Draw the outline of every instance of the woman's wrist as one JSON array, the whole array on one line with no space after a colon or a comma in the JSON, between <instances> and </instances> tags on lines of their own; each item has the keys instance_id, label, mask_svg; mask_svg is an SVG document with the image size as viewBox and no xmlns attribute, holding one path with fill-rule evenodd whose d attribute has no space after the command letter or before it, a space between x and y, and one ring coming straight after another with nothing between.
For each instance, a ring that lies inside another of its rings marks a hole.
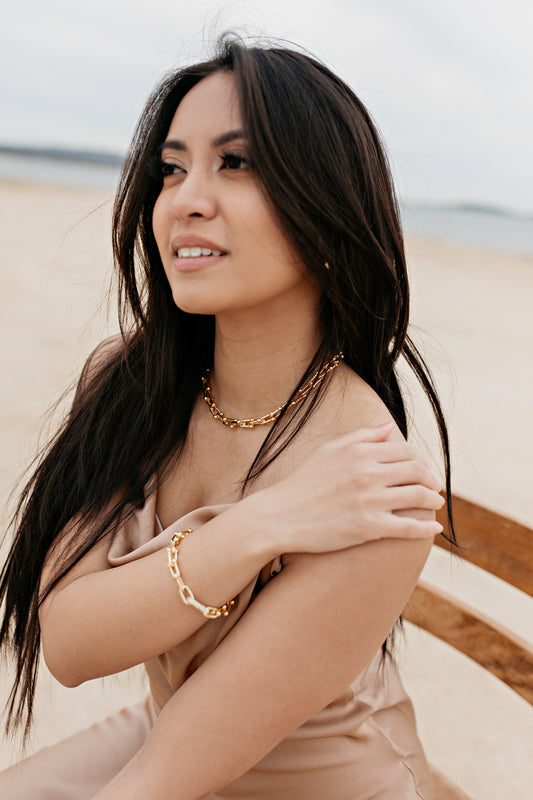
<instances>
[{"instance_id":1,"label":"woman's wrist","mask_svg":"<svg viewBox=\"0 0 533 800\"><path fill-rule=\"evenodd\" d=\"M281 505L281 499L276 491L277 486L273 486L266 489L262 489L249 495L234 506L234 511L239 515L243 514L243 522L242 529L246 530L247 548L251 556L263 561L263 566L284 553L290 550L288 534L285 521L285 515L280 512Z\"/></svg>"},{"instance_id":2,"label":"woman's wrist","mask_svg":"<svg viewBox=\"0 0 533 800\"><path fill-rule=\"evenodd\" d=\"M279 534L279 528L270 498L268 490L261 490L247 496L235 504L218 519L226 525L230 525L237 540L236 544L243 557L256 565L260 569L279 555L285 550Z\"/></svg>"},{"instance_id":3,"label":"woman's wrist","mask_svg":"<svg viewBox=\"0 0 533 800\"><path fill-rule=\"evenodd\" d=\"M282 552L273 533L274 527L265 511L266 506L254 494L236 503L185 537L179 547L179 568L181 578L195 598L203 605L219 607L235 598L258 574L262 568Z\"/></svg>"}]
</instances>

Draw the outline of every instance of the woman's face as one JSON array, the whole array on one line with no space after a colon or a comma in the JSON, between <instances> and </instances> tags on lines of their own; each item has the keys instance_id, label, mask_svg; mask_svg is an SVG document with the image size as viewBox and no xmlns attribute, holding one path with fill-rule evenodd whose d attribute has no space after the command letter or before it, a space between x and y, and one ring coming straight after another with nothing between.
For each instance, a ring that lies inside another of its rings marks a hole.
<instances>
[{"instance_id":1,"label":"woman's face","mask_svg":"<svg viewBox=\"0 0 533 800\"><path fill-rule=\"evenodd\" d=\"M243 129L232 74L219 72L202 80L182 100L174 116L161 151L163 187L153 210L153 231L175 303L186 312L204 314L231 314L252 309L256 312L263 308L271 314L275 308L302 308L302 298L317 297L318 293L299 258L282 233L260 188L248 156L246 133Z\"/></svg>"}]
</instances>

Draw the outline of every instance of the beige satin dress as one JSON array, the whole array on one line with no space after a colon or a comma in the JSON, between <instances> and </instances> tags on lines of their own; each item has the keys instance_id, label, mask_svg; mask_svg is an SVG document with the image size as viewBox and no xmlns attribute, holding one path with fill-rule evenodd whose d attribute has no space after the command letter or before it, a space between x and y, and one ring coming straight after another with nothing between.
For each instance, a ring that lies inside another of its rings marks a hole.
<instances>
[{"instance_id":1,"label":"beige satin dress","mask_svg":"<svg viewBox=\"0 0 533 800\"><path fill-rule=\"evenodd\" d=\"M292 733L251 769L223 789L202 800L432 800L433 793L427 764L418 738L412 705L402 686L394 664L387 658L382 664L379 651L370 664L338 698ZM0 799L5 800L90 800L140 748L166 701L209 656L245 612L256 593L284 567L281 558L266 566L240 594L230 616L209 621L185 641L145 665L150 681L150 696L142 703L127 709L55 746L46 749L0 774ZM153 492L143 507L120 526L112 542L108 557L112 567L138 559L168 545L175 530L198 527L223 510L225 506L204 507L184 516L166 530L161 530L156 513L157 495Z\"/></svg>"}]
</instances>

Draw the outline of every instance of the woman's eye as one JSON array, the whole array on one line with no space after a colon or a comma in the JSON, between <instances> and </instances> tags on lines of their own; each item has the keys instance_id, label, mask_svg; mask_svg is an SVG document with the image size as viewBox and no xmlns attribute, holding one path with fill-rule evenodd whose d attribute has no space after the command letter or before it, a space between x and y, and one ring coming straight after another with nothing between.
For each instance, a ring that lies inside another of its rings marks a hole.
<instances>
[{"instance_id":1,"label":"woman's eye","mask_svg":"<svg viewBox=\"0 0 533 800\"><path fill-rule=\"evenodd\" d=\"M156 181L164 180L167 176L180 175L185 171L176 162L165 161L157 156L155 156L148 161L148 171L151 178Z\"/></svg>"},{"instance_id":2,"label":"woman's eye","mask_svg":"<svg viewBox=\"0 0 533 800\"><path fill-rule=\"evenodd\" d=\"M235 154L224 154L222 157L222 161L225 168L234 171L246 169L251 168L251 161L243 156Z\"/></svg>"},{"instance_id":3,"label":"woman's eye","mask_svg":"<svg viewBox=\"0 0 533 800\"><path fill-rule=\"evenodd\" d=\"M160 174L164 177L179 174L183 172L183 169L178 165L174 163L161 161L159 165L159 170Z\"/></svg>"}]
</instances>

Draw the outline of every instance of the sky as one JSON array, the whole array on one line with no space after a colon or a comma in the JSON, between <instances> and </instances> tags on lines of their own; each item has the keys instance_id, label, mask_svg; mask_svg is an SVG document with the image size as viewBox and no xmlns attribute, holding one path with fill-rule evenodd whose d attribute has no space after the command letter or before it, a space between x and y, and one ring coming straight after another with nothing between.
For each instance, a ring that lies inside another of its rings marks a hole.
<instances>
[{"instance_id":1,"label":"sky","mask_svg":"<svg viewBox=\"0 0 533 800\"><path fill-rule=\"evenodd\" d=\"M225 2L221 0L94 0L81 4L68 0L20 0L4 10L0 34L0 143L125 151L137 119L151 89L167 70L207 56L218 34L229 28L243 34L280 37L312 51L350 84L370 110L386 142L400 194L404 199L421 202L466 202L503 207L523 213L533 213L533 46L533 5L530 0L287 0Z\"/></svg>"}]
</instances>

